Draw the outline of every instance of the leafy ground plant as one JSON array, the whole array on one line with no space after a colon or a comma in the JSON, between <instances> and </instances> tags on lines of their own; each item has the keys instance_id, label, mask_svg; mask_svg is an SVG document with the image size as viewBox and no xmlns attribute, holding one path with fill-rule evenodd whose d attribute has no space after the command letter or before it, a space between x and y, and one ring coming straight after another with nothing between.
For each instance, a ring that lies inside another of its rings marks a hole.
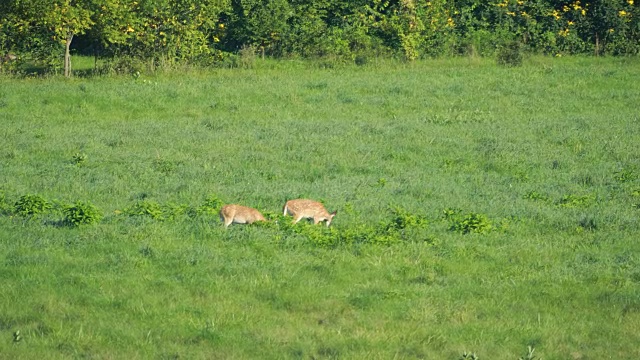
<instances>
[{"instance_id":1,"label":"leafy ground plant","mask_svg":"<svg viewBox=\"0 0 640 360\"><path fill-rule=\"evenodd\" d=\"M453 209L449 208L444 210L443 211L443 218L450 222L449 230L462 234L476 233L485 234L493 230L494 226L490 220L486 215L478 213L468 213L463 215L459 209Z\"/></svg>"},{"instance_id":2,"label":"leafy ground plant","mask_svg":"<svg viewBox=\"0 0 640 360\"><path fill-rule=\"evenodd\" d=\"M24 217L37 215L43 213L52 208L52 205L46 200L42 197L38 195L27 194L20 197L18 201L15 203L14 208L16 214Z\"/></svg>"},{"instance_id":3,"label":"leafy ground plant","mask_svg":"<svg viewBox=\"0 0 640 360\"><path fill-rule=\"evenodd\" d=\"M64 217L63 222L72 226L76 226L93 224L98 223L101 219L103 215L99 209L89 202L85 202L79 201L72 205L68 205L63 207L63 213Z\"/></svg>"}]
</instances>

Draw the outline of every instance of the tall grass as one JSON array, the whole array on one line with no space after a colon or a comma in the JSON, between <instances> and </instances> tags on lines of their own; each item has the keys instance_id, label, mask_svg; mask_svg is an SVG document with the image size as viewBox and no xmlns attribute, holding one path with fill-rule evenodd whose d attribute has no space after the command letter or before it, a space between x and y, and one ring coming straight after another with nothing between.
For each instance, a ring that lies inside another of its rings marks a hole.
<instances>
[{"instance_id":1,"label":"tall grass","mask_svg":"<svg viewBox=\"0 0 640 360\"><path fill-rule=\"evenodd\" d=\"M640 271L638 254L639 122L640 69L634 59L532 58L519 68L503 68L481 59L452 59L403 64L378 61L361 67L337 66L330 68L315 63L258 61L252 69L197 71L128 77L21 79L0 78L0 116L2 120L0 150L0 270L0 355L9 358L82 358L459 358L467 350L484 359L518 359L531 346L544 359L633 358L640 356ZM279 214L286 199L308 197L322 200L329 210L338 210L332 232L344 237L388 223L393 207L425 218L428 228L403 232L402 241L388 245L354 242L320 246L312 232L293 233L276 226L234 226L225 231L214 212L195 211L209 198L255 207L269 214ZM105 215L97 225L63 227L58 207L79 201L90 202ZM35 194L52 203L51 211L30 217L16 215L13 205L25 194ZM451 231L472 213L492 226L487 233ZM155 204L172 217L130 216L135 204Z\"/></svg>"}]
</instances>

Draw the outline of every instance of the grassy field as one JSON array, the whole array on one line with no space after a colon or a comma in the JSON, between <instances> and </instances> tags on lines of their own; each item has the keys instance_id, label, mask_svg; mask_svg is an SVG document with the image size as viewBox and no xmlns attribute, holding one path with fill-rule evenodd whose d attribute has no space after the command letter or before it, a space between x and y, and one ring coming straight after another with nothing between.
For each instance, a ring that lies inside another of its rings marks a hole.
<instances>
[{"instance_id":1,"label":"grassy field","mask_svg":"<svg viewBox=\"0 0 640 360\"><path fill-rule=\"evenodd\" d=\"M536 359L640 359L640 156L640 66L636 58L529 58L521 68L498 67L490 60L460 58L404 64L379 61L361 67L302 62L258 62L253 69L190 71L132 77L0 79L0 359L257 359L462 359L465 351L483 359L526 359L529 345ZM278 215L285 201L299 196L322 200L330 211L339 210L330 230L302 223L294 227ZM233 226L225 231L215 211L220 201L256 207L278 221L260 226ZM102 215L98 223L73 227L65 219L64 208L78 202L90 203ZM40 214L28 215L28 200L45 200L48 205Z\"/></svg>"}]
</instances>

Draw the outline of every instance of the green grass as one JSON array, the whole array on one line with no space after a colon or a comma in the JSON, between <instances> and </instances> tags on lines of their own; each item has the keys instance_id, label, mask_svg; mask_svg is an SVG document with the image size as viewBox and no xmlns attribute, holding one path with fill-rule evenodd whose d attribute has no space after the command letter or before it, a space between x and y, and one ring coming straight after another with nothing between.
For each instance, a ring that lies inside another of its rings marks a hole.
<instances>
[{"instance_id":1,"label":"green grass","mask_svg":"<svg viewBox=\"0 0 640 360\"><path fill-rule=\"evenodd\" d=\"M640 247L639 241L640 141L640 68L635 58L536 58L527 59L522 67L502 68L487 60L462 58L403 64L379 60L362 67L338 66L328 69L311 62L257 62L253 69L172 72L138 77L0 79L0 279L0 358L125 358L129 359L286 358L459 359L466 350L484 359L517 359L526 355L528 345L543 359L630 359L640 357ZM330 231L308 225L234 226L225 231L214 211L202 206L216 199L255 207L268 214L279 214L286 199L306 197L322 200L330 211L339 210ZM64 219L65 205L91 203L101 213L97 224L72 227ZM20 216L13 205L25 195L38 195L50 204L41 214ZM395 207L409 224L406 229L385 232ZM132 216L137 205L155 209L160 216ZM451 230L475 227L474 219L491 226L481 233ZM378 243L372 233L395 241Z\"/></svg>"}]
</instances>

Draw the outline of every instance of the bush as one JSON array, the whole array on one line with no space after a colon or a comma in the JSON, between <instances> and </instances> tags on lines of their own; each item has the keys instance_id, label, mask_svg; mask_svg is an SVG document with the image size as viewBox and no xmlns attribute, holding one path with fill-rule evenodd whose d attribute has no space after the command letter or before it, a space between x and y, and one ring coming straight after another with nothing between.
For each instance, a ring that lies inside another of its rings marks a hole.
<instances>
[{"instance_id":1,"label":"bush","mask_svg":"<svg viewBox=\"0 0 640 360\"><path fill-rule=\"evenodd\" d=\"M469 214L462 216L456 214L456 215L450 217L452 222L449 230L463 234L476 233L482 234L487 233L493 229L493 226L487 216L482 214L476 213L469 213Z\"/></svg>"},{"instance_id":2,"label":"bush","mask_svg":"<svg viewBox=\"0 0 640 360\"><path fill-rule=\"evenodd\" d=\"M36 195L24 195L14 204L15 213L21 216L34 216L43 213L51 208L51 204L40 196Z\"/></svg>"},{"instance_id":3,"label":"bush","mask_svg":"<svg viewBox=\"0 0 640 360\"><path fill-rule=\"evenodd\" d=\"M125 209L124 213L130 216L147 216L153 219L158 220L163 220L163 213L161 205L156 202L143 200L145 201L140 201L130 207Z\"/></svg>"},{"instance_id":4,"label":"bush","mask_svg":"<svg viewBox=\"0 0 640 360\"><path fill-rule=\"evenodd\" d=\"M64 223L73 226L77 226L96 223L100 221L102 217L102 214L95 206L88 202L77 202L73 205L68 205L63 208Z\"/></svg>"},{"instance_id":5,"label":"bush","mask_svg":"<svg viewBox=\"0 0 640 360\"><path fill-rule=\"evenodd\" d=\"M212 195L207 196L204 201L202 205L197 208L196 213L201 214L211 214L209 215L217 214L225 203L219 198L215 194L210 194Z\"/></svg>"},{"instance_id":6,"label":"bush","mask_svg":"<svg viewBox=\"0 0 640 360\"><path fill-rule=\"evenodd\" d=\"M391 210L393 216L390 222L384 227L387 232L394 231L403 230L409 228L426 228L427 224L427 220L423 216L411 213L401 208L396 207Z\"/></svg>"}]
</instances>

